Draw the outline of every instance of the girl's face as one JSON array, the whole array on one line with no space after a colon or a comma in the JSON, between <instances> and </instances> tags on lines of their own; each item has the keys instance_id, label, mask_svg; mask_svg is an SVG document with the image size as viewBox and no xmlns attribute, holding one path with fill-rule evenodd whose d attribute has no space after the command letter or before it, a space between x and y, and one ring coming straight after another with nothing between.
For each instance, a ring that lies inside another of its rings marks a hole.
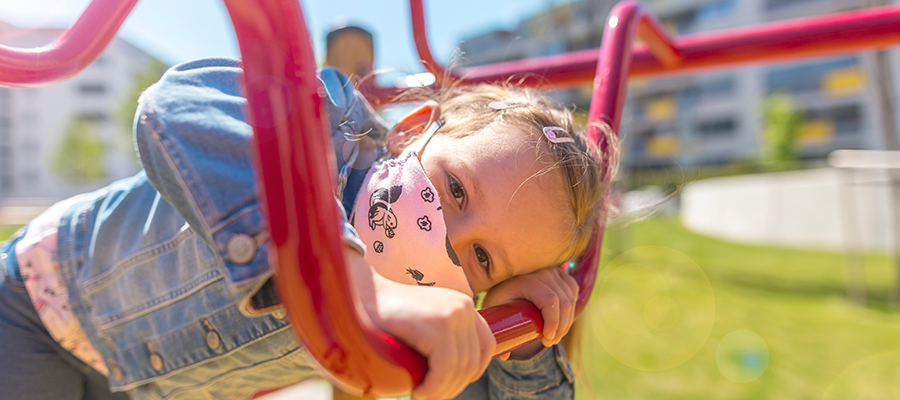
<instances>
[{"instance_id":1,"label":"girl's face","mask_svg":"<svg viewBox=\"0 0 900 400\"><path fill-rule=\"evenodd\" d=\"M460 138L437 134L421 152L421 163L428 177L437 189L450 241L459 258L470 286L475 293L479 293L509 278L552 266L566 248L570 215L561 173L557 170L536 177L548 165L548 161L536 160L535 142L519 129L507 126L492 126L485 130Z\"/></svg>"}]
</instances>

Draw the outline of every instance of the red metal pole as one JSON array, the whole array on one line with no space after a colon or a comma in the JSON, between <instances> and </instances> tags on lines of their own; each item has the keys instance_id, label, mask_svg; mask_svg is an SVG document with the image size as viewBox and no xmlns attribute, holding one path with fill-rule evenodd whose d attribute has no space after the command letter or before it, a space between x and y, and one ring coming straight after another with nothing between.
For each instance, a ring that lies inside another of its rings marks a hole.
<instances>
[{"instance_id":1,"label":"red metal pole","mask_svg":"<svg viewBox=\"0 0 900 400\"><path fill-rule=\"evenodd\" d=\"M119 28L138 0L94 0L88 6L80 18L56 40L52 43L42 47L31 49L19 49L0 45L0 86L27 87L46 86L70 78L88 66L97 59L115 36Z\"/></svg>"},{"instance_id":2,"label":"red metal pole","mask_svg":"<svg viewBox=\"0 0 900 400\"><path fill-rule=\"evenodd\" d=\"M410 0L410 10L415 46L419 55L422 65L435 76L437 82L440 83L445 77L446 70L439 62L435 60L429 46L424 15L424 6L422 0ZM459 79L458 75L452 77Z\"/></svg>"},{"instance_id":3,"label":"red metal pole","mask_svg":"<svg viewBox=\"0 0 900 400\"><path fill-rule=\"evenodd\" d=\"M276 269L276 283L294 329L309 353L340 383L370 395L387 396L407 393L422 381L427 365L424 358L412 349L374 327L355 302L343 256L338 208L334 198L334 164L327 119L321 97L312 45L298 2L293 0L224 0L233 21L242 53L246 96L248 100L248 120L254 129L254 140L261 194L271 233L271 260Z\"/></svg>"}]
</instances>

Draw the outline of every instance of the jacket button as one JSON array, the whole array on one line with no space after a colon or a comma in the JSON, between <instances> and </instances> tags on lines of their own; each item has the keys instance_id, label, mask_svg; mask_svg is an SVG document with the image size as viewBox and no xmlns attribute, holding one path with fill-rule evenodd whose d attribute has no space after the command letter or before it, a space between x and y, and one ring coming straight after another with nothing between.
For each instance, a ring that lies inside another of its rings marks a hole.
<instances>
[{"instance_id":1,"label":"jacket button","mask_svg":"<svg viewBox=\"0 0 900 400\"><path fill-rule=\"evenodd\" d=\"M243 265L249 263L255 257L257 249L256 240L248 234L233 234L228 240L226 246L226 255L229 261L237 265Z\"/></svg>"},{"instance_id":2,"label":"jacket button","mask_svg":"<svg viewBox=\"0 0 900 400\"><path fill-rule=\"evenodd\" d=\"M284 319L286 316L286 311L283 307L277 309L272 312L272 316L273 316L278 319Z\"/></svg>"},{"instance_id":3,"label":"jacket button","mask_svg":"<svg viewBox=\"0 0 900 400\"><path fill-rule=\"evenodd\" d=\"M150 363L153 368L158 371L161 371L163 368L163 362L161 356L157 353L152 353L150 356Z\"/></svg>"},{"instance_id":4,"label":"jacket button","mask_svg":"<svg viewBox=\"0 0 900 400\"><path fill-rule=\"evenodd\" d=\"M107 366L109 369L113 380L117 381L121 381L123 378L123 373L119 365L111 358L107 358Z\"/></svg>"},{"instance_id":5,"label":"jacket button","mask_svg":"<svg viewBox=\"0 0 900 400\"><path fill-rule=\"evenodd\" d=\"M215 350L219 348L221 344L221 339L218 333L214 331L208 331L206 335L206 343L210 349Z\"/></svg>"}]
</instances>

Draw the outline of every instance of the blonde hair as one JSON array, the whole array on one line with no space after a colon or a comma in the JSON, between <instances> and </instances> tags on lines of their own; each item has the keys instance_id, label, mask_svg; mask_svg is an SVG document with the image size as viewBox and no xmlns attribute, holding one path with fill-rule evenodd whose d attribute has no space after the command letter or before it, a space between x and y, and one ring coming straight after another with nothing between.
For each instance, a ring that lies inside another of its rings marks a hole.
<instances>
[{"instance_id":1,"label":"blonde hair","mask_svg":"<svg viewBox=\"0 0 900 400\"><path fill-rule=\"evenodd\" d=\"M598 220L606 217L607 205L602 203L615 175L618 158L617 137L607 125L603 124L595 127L600 133L606 151L599 151L589 144L584 131L576 131L573 122L573 112L553 99L533 89L517 87L510 84L493 85L480 84L471 86L449 85L430 98L437 100L441 108L441 118L444 124L438 134L443 135L464 136L476 133L496 124L515 127L531 135L536 141L537 158L542 157L549 149L554 158L553 162L534 176L538 176L558 170L562 173L564 183L568 191L567 199L572 220L571 233L566 248L557 261L561 263L579 256L588 246ZM560 127L566 133L557 135L574 138L574 143L553 143L543 135L543 127ZM405 97L422 97L421 91L403 95ZM507 107L502 107L496 102L503 102Z\"/></svg>"}]
</instances>

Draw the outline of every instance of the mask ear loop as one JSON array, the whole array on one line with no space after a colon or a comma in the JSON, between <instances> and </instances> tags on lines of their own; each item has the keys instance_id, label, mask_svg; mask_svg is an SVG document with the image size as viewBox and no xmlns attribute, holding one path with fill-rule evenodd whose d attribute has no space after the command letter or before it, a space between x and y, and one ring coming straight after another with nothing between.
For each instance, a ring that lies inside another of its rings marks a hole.
<instances>
[{"instance_id":1,"label":"mask ear loop","mask_svg":"<svg viewBox=\"0 0 900 400\"><path fill-rule=\"evenodd\" d=\"M419 148L412 150L415 152L417 160L421 163L421 157L424 149L433 137L434 133L438 131L442 124L441 120L436 120L429 126L423 134L424 140Z\"/></svg>"}]
</instances>

